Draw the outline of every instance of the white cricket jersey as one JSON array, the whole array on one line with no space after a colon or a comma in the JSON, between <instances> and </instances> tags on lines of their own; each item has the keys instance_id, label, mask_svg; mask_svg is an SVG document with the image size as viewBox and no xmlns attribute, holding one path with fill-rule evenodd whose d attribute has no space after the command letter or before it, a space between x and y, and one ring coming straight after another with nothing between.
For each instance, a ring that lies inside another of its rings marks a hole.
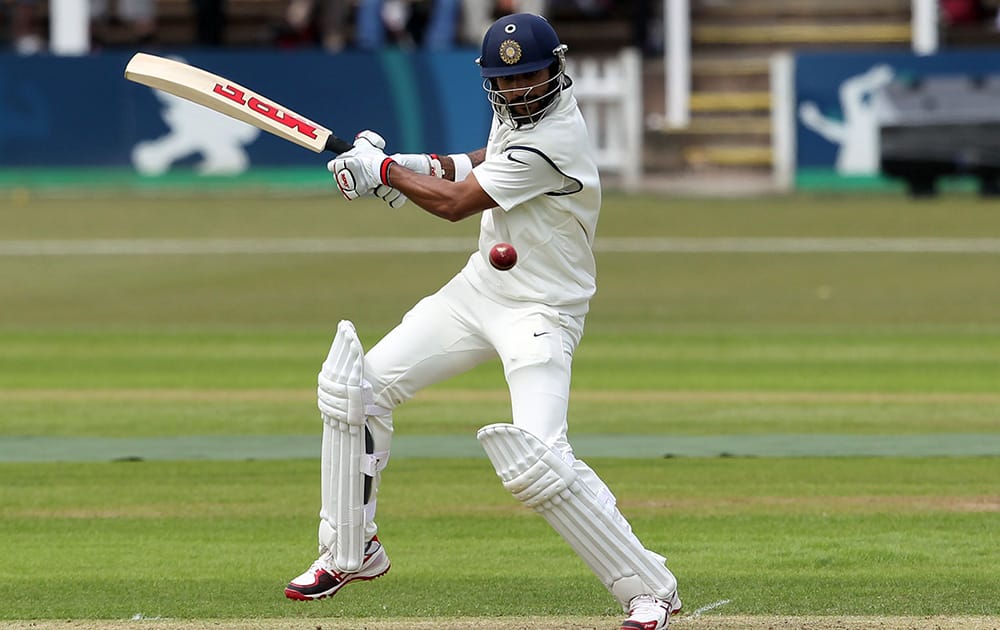
<instances>
[{"instance_id":1,"label":"white cricket jersey","mask_svg":"<svg viewBox=\"0 0 1000 630\"><path fill-rule=\"evenodd\" d=\"M482 213L478 252L473 253L462 272L468 280L489 296L502 303L539 302L571 314L585 314L596 288L596 267L592 249L601 205L600 179L586 127L571 86L564 89L556 106L531 130L514 130L494 117L484 162L472 170L483 190L499 205ZM510 271L498 271L489 264L489 251L498 242L512 243L517 253L517 263Z\"/></svg>"}]
</instances>

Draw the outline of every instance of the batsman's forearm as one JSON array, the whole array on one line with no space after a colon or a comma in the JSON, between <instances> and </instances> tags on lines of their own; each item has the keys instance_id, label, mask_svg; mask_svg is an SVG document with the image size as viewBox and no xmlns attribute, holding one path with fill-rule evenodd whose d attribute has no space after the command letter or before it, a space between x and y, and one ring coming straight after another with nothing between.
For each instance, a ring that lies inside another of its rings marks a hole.
<instances>
[{"instance_id":1,"label":"batsman's forearm","mask_svg":"<svg viewBox=\"0 0 1000 630\"><path fill-rule=\"evenodd\" d=\"M473 176L469 176L464 182L456 182L427 175L418 174L399 165L392 165L388 171L388 185L401 191L409 200L431 214L453 222L472 216L496 205L480 186Z\"/></svg>"}]
</instances>

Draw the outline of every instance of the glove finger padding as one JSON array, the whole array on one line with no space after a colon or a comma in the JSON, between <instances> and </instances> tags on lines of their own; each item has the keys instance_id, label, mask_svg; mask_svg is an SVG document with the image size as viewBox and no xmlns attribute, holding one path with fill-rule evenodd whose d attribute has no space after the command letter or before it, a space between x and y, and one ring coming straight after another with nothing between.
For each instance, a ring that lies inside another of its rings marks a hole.
<instances>
[{"instance_id":1,"label":"glove finger padding","mask_svg":"<svg viewBox=\"0 0 1000 630\"><path fill-rule=\"evenodd\" d=\"M384 138L375 132L370 130L365 130L358 133L355 138L354 145L358 149L372 147L380 151L384 151L386 144Z\"/></svg>"},{"instance_id":2,"label":"glove finger padding","mask_svg":"<svg viewBox=\"0 0 1000 630\"><path fill-rule=\"evenodd\" d=\"M374 189L375 196L383 200L390 208L397 209L405 204L408 198L399 190L385 185L380 185Z\"/></svg>"}]
</instances>

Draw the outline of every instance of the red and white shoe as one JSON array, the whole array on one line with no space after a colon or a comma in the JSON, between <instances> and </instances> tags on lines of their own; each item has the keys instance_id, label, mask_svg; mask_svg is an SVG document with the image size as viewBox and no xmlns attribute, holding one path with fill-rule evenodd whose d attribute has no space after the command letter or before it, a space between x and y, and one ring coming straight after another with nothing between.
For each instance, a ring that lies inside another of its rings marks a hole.
<instances>
[{"instance_id":1,"label":"red and white shoe","mask_svg":"<svg viewBox=\"0 0 1000 630\"><path fill-rule=\"evenodd\" d=\"M620 630L664 630L668 626L671 615L680 612L681 604L679 597L675 593L670 601L660 600L651 595L645 594L634 597L629 603L629 616L621 623Z\"/></svg>"},{"instance_id":2,"label":"red and white shoe","mask_svg":"<svg viewBox=\"0 0 1000 630\"><path fill-rule=\"evenodd\" d=\"M376 535L367 544L362 565L358 571L349 573L338 572L328 551L321 554L308 570L291 581L283 592L290 599L305 601L317 600L333 595L348 583L358 580L364 581L376 579L387 573L391 566L390 560Z\"/></svg>"}]
</instances>

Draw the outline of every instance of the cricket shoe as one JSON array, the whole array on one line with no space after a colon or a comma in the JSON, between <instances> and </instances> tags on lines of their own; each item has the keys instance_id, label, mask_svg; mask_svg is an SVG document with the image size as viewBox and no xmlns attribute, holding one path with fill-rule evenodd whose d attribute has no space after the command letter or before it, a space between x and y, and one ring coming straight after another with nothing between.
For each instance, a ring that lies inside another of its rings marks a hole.
<instances>
[{"instance_id":1,"label":"cricket shoe","mask_svg":"<svg viewBox=\"0 0 1000 630\"><path fill-rule=\"evenodd\" d=\"M324 551L308 570L291 581L284 591L285 596L290 599L305 601L316 600L332 596L348 583L358 580L363 581L376 579L387 573L391 566L389 558L376 536L371 539L366 546L362 567L356 572L339 572L333 563L330 551Z\"/></svg>"},{"instance_id":2,"label":"cricket shoe","mask_svg":"<svg viewBox=\"0 0 1000 630\"><path fill-rule=\"evenodd\" d=\"M634 597L629 603L629 616L621 623L620 630L664 630L668 626L671 615L679 612L681 608L681 601L675 592L670 601L660 600L651 595L645 594Z\"/></svg>"}]
</instances>

